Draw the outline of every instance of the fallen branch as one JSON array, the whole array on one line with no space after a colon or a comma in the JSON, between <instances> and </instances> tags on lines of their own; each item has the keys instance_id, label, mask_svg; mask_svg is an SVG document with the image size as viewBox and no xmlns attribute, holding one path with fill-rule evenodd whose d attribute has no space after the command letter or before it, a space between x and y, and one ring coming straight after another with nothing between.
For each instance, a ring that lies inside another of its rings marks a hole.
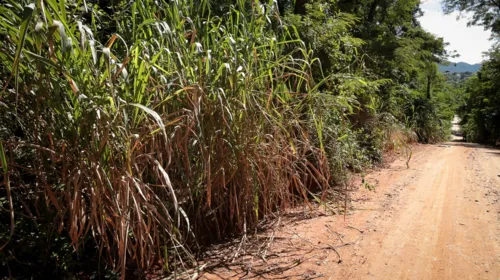
<instances>
[{"instance_id":1,"label":"fallen branch","mask_svg":"<svg viewBox=\"0 0 500 280\"><path fill-rule=\"evenodd\" d=\"M333 250L336 253L338 257L338 261L337 262L338 264L342 263L343 260L342 260L341 256L337 250L336 249L336 248L330 245L326 248Z\"/></svg>"},{"instance_id":2,"label":"fallen branch","mask_svg":"<svg viewBox=\"0 0 500 280\"><path fill-rule=\"evenodd\" d=\"M243 244L247 239L246 222L246 220L245 219L244 226L244 235L243 235L240 243L237 250L234 255L232 260L231 263L234 263L235 260L238 256Z\"/></svg>"},{"instance_id":3,"label":"fallen branch","mask_svg":"<svg viewBox=\"0 0 500 280\"><path fill-rule=\"evenodd\" d=\"M344 244L344 242L342 238L342 235L332 229L331 229L330 225L326 224L325 226L327 227L327 232L328 230L331 234L332 233L336 234L342 244Z\"/></svg>"},{"instance_id":4,"label":"fallen branch","mask_svg":"<svg viewBox=\"0 0 500 280\"><path fill-rule=\"evenodd\" d=\"M268 250L273 241L274 241L275 237L275 228L279 227L280 221L281 221L281 217L279 217L277 222L270 237L269 236L269 241L268 241L262 254L261 253L261 258L267 263L266 257L267 253Z\"/></svg>"},{"instance_id":5,"label":"fallen branch","mask_svg":"<svg viewBox=\"0 0 500 280\"><path fill-rule=\"evenodd\" d=\"M352 226L347 226L347 228L350 228L358 231L362 234L364 234L364 231L359 229Z\"/></svg>"}]
</instances>

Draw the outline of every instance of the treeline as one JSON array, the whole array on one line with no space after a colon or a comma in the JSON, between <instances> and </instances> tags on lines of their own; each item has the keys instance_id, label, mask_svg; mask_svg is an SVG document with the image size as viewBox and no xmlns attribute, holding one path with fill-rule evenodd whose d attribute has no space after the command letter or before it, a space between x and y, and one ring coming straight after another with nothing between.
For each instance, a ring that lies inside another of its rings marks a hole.
<instances>
[{"instance_id":1,"label":"treeline","mask_svg":"<svg viewBox=\"0 0 500 280\"><path fill-rule=\"evenodd\" d=\"M461 86L463 92L461 96L462 103L458 109L458 113L461 118L462 128L466 141L493 144L500 140L500 48L494 47L488 54L488 58L482 65L481 69L476 74L465 81Z\"/></svg>"},{"instance_id":2,"label":"treeline","mask_svg":"<svg viewBox=\"0 0 500 280\"><path fill-rule=\"evenodd\" d=\"M486 58L478 72L459 86L458 102L459 106L457 111L461 119L463 132L467 141L478 142L492 144L500 142L500 45L498 44L500 37L500 4L494 1L480 0L467 1L453 0L442 1L447 12L459 11L471 13L470 24L483 26L485 29L493 31L491 39L494 43L490 51L486 54Z\"/></svg>"},{"instance_id":3,"label":"treeline","mask_svg":"<svg viewBox=\"0 0 500 280\"><path fill-rule=\"evenodd\" d=\"M76 0L7 0L0 3L0 161L2 168L0 178L0 277L65 277L129 275L160 266L167 272L180 272L196 264L196 255L206 244L253 230L271 214L305 203L329 200L335 202L345 199L345 182L348 172L356 172L382 159L383 152L389 149L406 149L411 141L434 142L448 138L456 104L455 91L438 71L438 64L447 58L444 42L422 29L418 22L420 0L299 0L293 1L155 0L132 1Z\"/></svg>"}]
</instances>

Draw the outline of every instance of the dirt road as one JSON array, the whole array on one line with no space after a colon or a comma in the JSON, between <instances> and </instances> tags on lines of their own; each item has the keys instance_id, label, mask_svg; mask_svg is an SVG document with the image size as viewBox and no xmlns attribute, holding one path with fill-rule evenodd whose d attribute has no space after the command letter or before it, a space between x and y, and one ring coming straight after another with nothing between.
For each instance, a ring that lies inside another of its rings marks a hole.
<instances>
[{"instance_id":1,"label":"dirt road","mask_svg":"<svg viewBox=\"0 0 500 280\"><path fill-rule=\"evenodd\" d=\"M344 221L344 215L325 215L311 218L304 214L301 219L277 223L272 230L258 235L250 242L237 243L225 253L226 257L220 265L207 266L209 272L201 276L202 279L265 279L270 278L295 279L500 279L500 150L477 145L458 142L452 142L439 145L422 145L417 147L408 170L403 160L397 160L387 167L371 173L365 179L376 191L361 188L353 193L353 204Z\"/></svg>"}]
</instances>

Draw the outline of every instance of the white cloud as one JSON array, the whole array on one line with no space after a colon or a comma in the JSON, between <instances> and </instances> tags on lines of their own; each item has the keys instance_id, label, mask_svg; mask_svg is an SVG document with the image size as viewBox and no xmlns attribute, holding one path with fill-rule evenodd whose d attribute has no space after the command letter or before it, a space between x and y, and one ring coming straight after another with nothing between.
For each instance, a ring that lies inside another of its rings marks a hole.
<instances>
[{"instance_id":1,"label":"white cloud","mask_svg":"<svg viewBox=\"0 0 500 280\"><path fill-rule=\"evenodd\" d=\"M461 56L450 60L455 62L462 61L469 63L478 63L482 61L483 57L482 53L488 50L493 45L489 39L491 35L490 31L486 31L480 26L476 26L468 27L466 15L462 15L457 21L459 14L455 13L445 16L441 9L440 0L423 0L421 7L424 12L424 16L419 19L423 28L439 37L443 37L446 42L450 43L447 49L451 51L456 50Z\"/></svg>"}]
</instances>

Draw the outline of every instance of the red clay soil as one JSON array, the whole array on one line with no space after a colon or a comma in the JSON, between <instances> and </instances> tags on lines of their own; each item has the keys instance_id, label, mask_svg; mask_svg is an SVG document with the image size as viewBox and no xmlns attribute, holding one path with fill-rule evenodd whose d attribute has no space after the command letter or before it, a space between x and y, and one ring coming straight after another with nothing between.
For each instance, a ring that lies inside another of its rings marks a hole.
<instances>
[{"instance_id":1,"label":"red clay soil","mask_svg":"<svg viewBox=\"0 0 500 280\"><path fill-rule=\"evenodd\" d=\"M303 211L275 220L270 229L249 238L216 247L206 257L206 263L195 277L202 279L496 279L500 278L500 150L477 145L458 142L452 142L439 145L417 145L408 170L403 159L398 159L385 168L373 171L365 179L375 190L371 191L361 185L360 181L354 182L359 188L352 195L352 200L347 215L332 215L328 208L322 207L320 211Z\"/></svg>"}]
</instances>

